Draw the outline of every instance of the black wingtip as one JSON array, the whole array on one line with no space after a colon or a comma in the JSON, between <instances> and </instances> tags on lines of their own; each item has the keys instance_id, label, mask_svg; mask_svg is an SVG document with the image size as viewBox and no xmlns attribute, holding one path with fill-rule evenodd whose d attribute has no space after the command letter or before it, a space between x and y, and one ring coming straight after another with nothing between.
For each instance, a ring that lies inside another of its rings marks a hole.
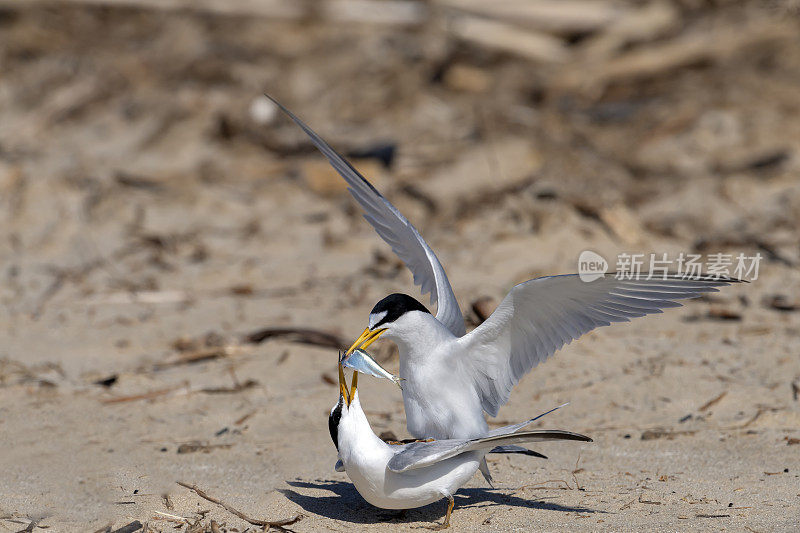
<instances>
[{"instance_id":1,"label":"black wingtip","mask_svg":"<svg viewBox=\"0 0 800 533\"><path fill-rule=\"evenodd\" d=\"M570 441L593 442L593 439L585 435L564 430L550 429L544 429L542 430L518 431L520 432L509 434L513 436L526 437L536 437L540 440L545 441L550 441L565 440Z\"/></svg>"},{"instance_id":2,"label":"black wingtip","mask_svg":"<svg viewBox=\"0 0 800 533\"><path fill-rule=\"evenodd\" d=\"M295 115L286 107L279 101L268 93L264 92L263 95L279 108L279 109L293 120L298 122L299 118Z\"/></svg>"},{"instance_id":3,"label":"black wingtip","mask_svg":"<svg viewBox=\"0 0 800 533\"><path fill-rule=\"evenodd\" d=\"M569 440L585 442L593 442L593 439L591 437L581 434L570 432L564 431L559 432L559 437L564 440Z\"/></svg>"},{"instance_id":4,"label":"black wingtip","mask_svg":"<svg viewBox=\"0 0 800 533\"><path fill-rule=\"evenodd\" d=\"M276 99L265 92L263 95L275 104L309 136L312 142L317 148L329 161L337 171L351 186L354 185L351 179L357 179L364 185L370 189L372 193L387 203L389 208L394 211L397 216L407 223L408 222L383 196L348 160L334 149L302 120ZM353 172L351 177L346 176L347 171ZM351 194L354 194L352 188L350 188ZM343 165L346 169L341 168Z\"/></svg>"},{"instance_id":5,"label":"black wingtip","mask_svg":"<svg viewBox=\"0 0 800 533\"><path fill-rule=\"evenodd\" d=\"M275 98L268 93L264 91L263 95L277 105L282 108L284 108L284 106Z\"/></svg>"}]
</instances>

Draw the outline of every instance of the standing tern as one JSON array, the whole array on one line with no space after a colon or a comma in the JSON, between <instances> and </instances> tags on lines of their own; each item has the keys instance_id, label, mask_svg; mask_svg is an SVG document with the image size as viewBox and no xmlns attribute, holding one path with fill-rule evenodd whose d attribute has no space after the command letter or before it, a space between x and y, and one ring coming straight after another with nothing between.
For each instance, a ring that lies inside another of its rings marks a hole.
<instances>
[{"instance_id":1,"label":"standing tern","mask_svg":"<svg viewBox=\"0 0 800 533\"><path fill-rule=\"evenodd\" d=\"M364 217L412 272L414 281L438 308L435 317L419 300L404 294L392 294L379 301L369 314L367 327L347 352L366 348L380 337L394 341L399 349L400 374L408 431L417 439L465 439L487 434L488 426L483 413L495 417L522 376L567 344L595 328L629 320L682 305L675 300L694 298L738 280L703 276L689 278L678 275L651 277L644 275L621 279L612 274L605 274L590 282L582 281L577 274L540 277L516 285L482 324L467 334L462 313L441 263L415 227L342 156L288 109L267 95L281 109L308 135L313 143L348 184L348 190L364 210ZM484 460L480 468L487 480L492 481Z\"/></svg>"},{"instance_id":2,"label":"standing tern","mask_svg":"<svg viewBox=\"0 0 800 533\"><path fill-rule=\"evenodd\" d=\"M430 529L443 529L449 527L455 492L473 476L489 450L499 445L514 445L520 443L565 440L592 442L590 437L562 430L538 430L521 431L524 427L549 412L521 423L488 431L476 438L421 441L408 444L388 444L375 435L361 407L357 389L358 371L354 372L350 389L348 389L340 358L338 369L340 392L338 401L331 411L329 418L329 430L345 471L362 497L374 506L389 509L406 509L424 506L444 498L448 499L448 507L443 523Z\"/></svg>"}]
</instances>

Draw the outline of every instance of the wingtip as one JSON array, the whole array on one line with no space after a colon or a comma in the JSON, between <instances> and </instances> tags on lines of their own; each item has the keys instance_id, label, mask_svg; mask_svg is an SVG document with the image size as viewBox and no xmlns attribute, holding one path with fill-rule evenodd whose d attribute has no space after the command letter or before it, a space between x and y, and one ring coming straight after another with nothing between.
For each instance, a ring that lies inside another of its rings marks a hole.
<instances>
[{"instance_id":1,"label":"wingtip","mask_svg":"<svg viewBox=\"0 0 800 533\"><path fill-rule=\"evenodd\" d=\"M266 91L262 93L263 95L277 105L281 107L283 107L278 100L267 92Z\"/></svg>"},{"instance_id":2,"label":"wingtip","mask_svg":"<svg viewBox=\"0 0 800 533\"><path fill-rule=\"evenodd\" d=\"M567 403L562 404L551 409L529 420L528 424L529 423L539 419L555 411L568 405L569 405L570 402L565 402ZM491 416L495 416L497 415L493 415Z\"/></svg>"},{"instance_id":3,"label":"wingtip","mask_svg":"<svg viewBox=\"0 0 800 533\"><path fill-rule=\"evenodd\" d=\"M584 442L593 442L592 438L586 435L569 431L561 430L557 430L560 434L561 437L565 440L570 440Z\"/></svg>"},{"instance_id":4,"label":"wingtip","mask_svg":"<svg viewBox=\"0 0 800 533\"><path fill-rule=\"evenodd\" d=\"M573 440L583 442L593 442L592 438L586 435L580 434L578 433L568 432L570 436L569 436L568 440Z\"/></svg>"},{"instance_id":5,"label":"wingtip","mask_svg":"<svg viewBox=\"0 0 800 533\"><path fill-rule=\"evenodd\" d=\"M268 93L264 91L263 96L270 100L273 104L277 106L281 111L294 120L297 120L296 116L287 108L279 101Z\"/></svg>"}]
</instances>

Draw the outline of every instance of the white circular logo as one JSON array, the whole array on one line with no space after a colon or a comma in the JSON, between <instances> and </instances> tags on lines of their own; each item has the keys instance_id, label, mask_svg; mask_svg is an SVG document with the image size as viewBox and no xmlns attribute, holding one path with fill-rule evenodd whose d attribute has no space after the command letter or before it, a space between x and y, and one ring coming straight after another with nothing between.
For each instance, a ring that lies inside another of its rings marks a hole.
<instances>
[{"instance_id":1,"label":"white circular logo","mask_svg":"<svg viewBox=\"0 0 800 533\"><path fill-rule=\"evenodd\" d=\"M584 250L580 255L578 259L578 273L581 280L585 282L590 282L602 277L608 270L608 263L601 255L589 250Z\"/></svg>"}]
</instances>

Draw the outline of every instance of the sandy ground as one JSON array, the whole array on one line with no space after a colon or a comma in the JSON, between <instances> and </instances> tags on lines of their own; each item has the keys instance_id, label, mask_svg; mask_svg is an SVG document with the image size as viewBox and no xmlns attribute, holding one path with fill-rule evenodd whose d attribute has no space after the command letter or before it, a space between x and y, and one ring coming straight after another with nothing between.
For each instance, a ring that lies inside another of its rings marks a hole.
<instances>
[{"instance_id":1,"label":"sandy ground","mask_svg":"<svg viewBox=\"0 0 800 533\"><path fill-rule=\"evenodd\" d=\"M332 471L337 455L327 432L327 413L336 400L335 349L281 337L254 344L245 337L264 328L313 328L351 341L363 328L371 305L390 291L417 294L408 273L362 219L337 178L290 123L252 104L265 89L276 95L346 153L388 143L397 149L389 168L367 154L356 162L419 228L442 260L470 322L472 302L485 295L498 300L516 283L535 276L576 271L577 255L588 248L611 259L621 252L763 254L758 279L655 317L594 331L527 375L492 425L518 421L564 402L572 402L542 424L589 434L594 443L540 446L550 460L498 456L490 461L496 488L477 477L457 494L453 530L678 530L793 531L800 522L800 179L800 30L746 47L732 57L705 61L642 80L627 80L588 97L552 90L550 70L516 58L450 43L434 29L376 28L90 7L14 7L0 11L0 267L0 531L73 531L113 530L138 520L154 531L210 531L212 519L228 532L259 529L175 483L187 481L254 518L272 520L303 514L292 531L414 530L443 518L444 502L400 514L373 508L362 500L344 475ZM406 436L401 397L392 384L364 378L361 398L375 430ZM779 25L787 23L774 9L679 3L684 24L699 28L738 23L758 14ZM375 350L394 371L397 356L386 343Z\"/></svg>"}]
</instances>

